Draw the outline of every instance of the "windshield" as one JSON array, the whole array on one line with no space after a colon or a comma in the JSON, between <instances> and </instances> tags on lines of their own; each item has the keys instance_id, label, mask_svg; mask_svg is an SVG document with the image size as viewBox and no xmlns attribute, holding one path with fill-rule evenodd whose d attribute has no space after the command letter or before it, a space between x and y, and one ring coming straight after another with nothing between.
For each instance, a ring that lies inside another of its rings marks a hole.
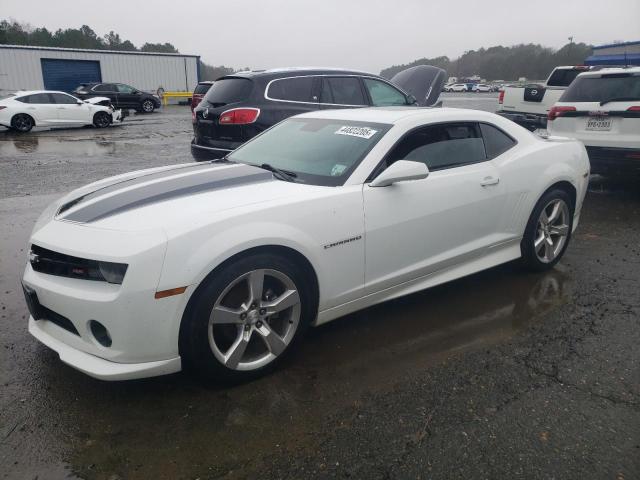
<instances>
[{"instance_id":1,"label":"windshield","mask_svg":"<svg viewBox=\"0 0 640 480\"><path fill-rule=\"evenodd\" d=\"M618 74L602 75L602 77L594 77L590 76L578 77L564 93L560 99L561 102L604 102L616 99L636 99L640 100L640 75L623 74Z\"/></svg>"},{"instance_id":2,"label":"windshield","mask_svg":"<svg viewBox=\"0 0 640 480\"><path fill-rule=\"evenodd\" d=\"M226 158L232 161L260 166L265 163L287 172L293 172L296 176L295 181L317 185L332 186L342 185L366 155L391 127L391 125L368 122L359 122L344 120L300 118L292 118L282 122L234 151Z\"/></svg>"},{"instance_id":3,"label":"windshield","mask_svg":"<svg viewBox=\"0 0 640 480\"><path fill-rule=\"evenodd\" d=\"M251 92L253 83L250 79L233 77L231 78L222 78L213 83L204 98L204 100L215 106L223 106L227 104L234 103L247 99Z\"/></svg>"}]
</instances>

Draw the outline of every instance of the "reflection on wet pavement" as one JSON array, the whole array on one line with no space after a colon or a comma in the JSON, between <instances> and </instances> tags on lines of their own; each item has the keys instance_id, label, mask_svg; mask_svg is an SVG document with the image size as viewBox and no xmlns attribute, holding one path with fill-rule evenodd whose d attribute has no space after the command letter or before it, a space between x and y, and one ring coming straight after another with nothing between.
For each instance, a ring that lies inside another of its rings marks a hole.
<instances>
[{"instance_id":1,"label":"reflection on wet pavement","mask_svg":"<svg viewBox=\"0 0 640 480\"><path fill-rule=\"evenodd\" d=\"M49 395L53 404L63 404L70 390L83 393L73 404L68 416L75 439L71 460L76 471L85 475L95 468L106 477L126 465L129 472L136 469L139 478L189 478L203 474L215 476L240 468L258 472L262 461L269 458L273 449L283 452L314 447L317 441L313 433L331 413L357 405L362 394L392 389L397 380L460 351L487 347L507 338L570 298L571 281L559 269L540 275L524 273L511 264L414 295L374 307L312 330L300 349L273 375L249 384L235 387L207 386L185 375L114 384L98 382L77 374L61 364L44 347L40 349L47 360L40 375L51 380Z\"/></svg>"}]
</instances>

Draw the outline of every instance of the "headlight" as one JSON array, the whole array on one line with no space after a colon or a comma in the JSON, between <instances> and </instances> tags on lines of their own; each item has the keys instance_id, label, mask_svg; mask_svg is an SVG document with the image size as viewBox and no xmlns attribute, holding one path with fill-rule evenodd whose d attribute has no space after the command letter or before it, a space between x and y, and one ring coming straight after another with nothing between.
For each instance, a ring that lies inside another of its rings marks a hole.
<instances>
[{"instance_id":1,"label":"headlight","mask_svg":"<svg viewBox=\"0 0 640 480\"><path fill-rule=\"evenodd\" d=\"M127 268L127 264L114 263L110 262L103 262L99 261L98 264L99 270L102 275L107 282L115 284L122 284L123 279L125 275Z\"/></svg>"}]
</instances>

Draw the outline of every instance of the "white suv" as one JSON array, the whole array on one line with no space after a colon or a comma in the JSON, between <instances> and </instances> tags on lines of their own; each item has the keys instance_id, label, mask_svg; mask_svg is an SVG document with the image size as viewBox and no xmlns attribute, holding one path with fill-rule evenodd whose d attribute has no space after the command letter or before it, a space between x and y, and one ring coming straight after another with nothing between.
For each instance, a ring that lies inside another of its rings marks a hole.
<instances>
[{"instance_id":1,"label":"white suv","mask_svg":"<svg viewBox=\"0 0 640 480\"><path fill-rule=\"evenodd\" d=\"M589 152L592 173L628 173L632 171L640 172L640 66L631 68L612 68L582 73L578 76L549 111L547 129L550 134L574 138L583 142Z\"/></svg>"}]
</instances>

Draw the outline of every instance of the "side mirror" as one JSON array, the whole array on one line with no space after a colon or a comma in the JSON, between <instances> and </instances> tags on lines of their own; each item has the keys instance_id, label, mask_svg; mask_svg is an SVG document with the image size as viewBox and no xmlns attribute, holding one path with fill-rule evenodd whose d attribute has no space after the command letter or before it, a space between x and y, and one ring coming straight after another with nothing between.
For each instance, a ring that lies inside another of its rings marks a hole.
<instances>
[{"instance_id":1,"label":"side mirror","mask_svg":"<svg viewBox=\"0 0 640 480\"><path fill-rule=\"evenodd\" d=\"M372 187L385 187L401 181L409 181L427 178L429 174L429 169L424 163L406 160L399 160L395 162L380 174L369 184Z\"/></svg>"},{"instance_id":2,"label":"side mirror","mask_svg":"<svg viewBox=\"0 0 640 480\"><path fill-rule=\"evenodd\" d=\"M86 102L79 100L75 103L78 105L82 105Z\"/></svg>"}]
</instances>

